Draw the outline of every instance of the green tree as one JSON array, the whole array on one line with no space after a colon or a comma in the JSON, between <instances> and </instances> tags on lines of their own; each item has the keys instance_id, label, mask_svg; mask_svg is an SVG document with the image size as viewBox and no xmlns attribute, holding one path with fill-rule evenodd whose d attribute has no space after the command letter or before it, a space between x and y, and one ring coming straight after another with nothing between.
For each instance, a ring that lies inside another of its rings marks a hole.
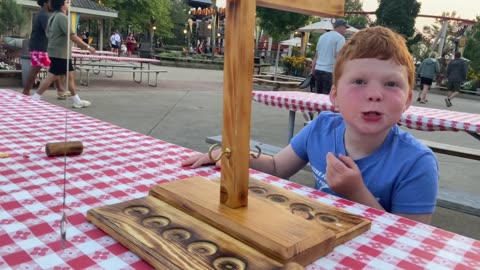
<instances>
[{"instance_id":1,"label":"green tree","mask_svg":"<svg viewBox=\"0 0 480 270\"><path fill-rule=\"evenodd\" d=\"M26 22L26 16L24 12L21 7L17 4L15 0L0 0L0 34L7 35L16 36L20 34L20 31Z\"/></svg>"},{"instance_id":2,"label":"green tree","mask_svg":"<svg viewBox=\"0 0 480 270\"><path fill-rule=\"evenodd\" d=\"M464 57L470 60L471 61L469 66L470 66L473 71L478 74L480 71L480 50L477 48L480 48L480 22L478 22L473 28L471 32L467 34L467 40L466 45L464 51ZM480 21L480 17L477 17L477 21Z\"/></svg>"},{"instance_id":3,"label":"green tree","mask_svg":"<svg viewBox=\"0 0 480 270\"><path fill-rule=\"evenodd\" d=\"M257 7L257 16L260 20L259 26L266 31L272 39L278 41L287 37L291 33L303 26L307 24L307 23L311 18L310 16L301 14L278 10L260 7Z\"/></svg>"},{"instance_id":4,"label":"green tree","mask_svg":"<svg viewBox=\"0 0 480 270\"><path fill-rule=\"evenodd\" d=\"M378 9L376 11L376 15L377 19L376 24L387 27L393 30L402 35L407 39L413 36L415 32L415 21L418 14L420 10L421 4L415 0L380 0Z\"/></svg>"},{"instance_id":5,"label":"green tree","mask_svg":"<svg viewBox=\"0 0 480 270\"><path fill-rule=\"evenodd\" d=\"M152 21L156 27L155 33L163 37L169 37L173 36L172 32L173 24L170 17L172 5L172 0L102 0L103 4L118 11L118 17L114 21L114 25L118 28L126 29L130 24L135 32L143 32L152 28Z\"/></svg>"},{"instance_id":6,"label":"green tree","mask_svg":"<svg viewBox=\"0 0 480 270\"><path fill-rule=\"evenodd\" d=\"M368 22L367 18L363 15L349 14L351 15L346 14L345 18L349 23L352 26L358 29L362 29L366 27L368 23ZM363 11L363 4L361 0L346 0L345 3L345 11L348 12L359 12Z\"/></svg>"}]
</instances>

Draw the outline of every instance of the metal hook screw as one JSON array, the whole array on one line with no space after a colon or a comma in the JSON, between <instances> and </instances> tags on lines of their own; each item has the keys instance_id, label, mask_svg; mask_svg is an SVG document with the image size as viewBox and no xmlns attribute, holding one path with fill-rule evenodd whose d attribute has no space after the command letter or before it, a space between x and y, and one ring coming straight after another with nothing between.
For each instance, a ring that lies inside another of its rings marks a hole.
<instances>
[{"instance_id":1,"label":"metal hook screw","mask_svg":"<svg viewBox=\"0 0 480 270\"><path fill-rule=\"evenodd\" d=\"M225 148L225 151L223 151L219 154L217 158L213 158L212 153L215 148L220 147L222 147L218 144L215 144L211 146L208 152L209 158L214 162L215 162L219 161L222 157L224 154L228 160L229 157L230 159L231 151L229 148Z\"/></svg>"},{"instance_id":2,"label":"metal hook screw","mask_svg":"<svg viewBox=\"0 0 480 270\"><path fill-rule=\"evenodd\" d=\"M256 154L254 153L250 153L250 157L251 156L255 159L257 159L261 156L262 152L261 148L257 145L254 147L258 149L256 150L258 150Z\"/></svg>"}]
</instances>

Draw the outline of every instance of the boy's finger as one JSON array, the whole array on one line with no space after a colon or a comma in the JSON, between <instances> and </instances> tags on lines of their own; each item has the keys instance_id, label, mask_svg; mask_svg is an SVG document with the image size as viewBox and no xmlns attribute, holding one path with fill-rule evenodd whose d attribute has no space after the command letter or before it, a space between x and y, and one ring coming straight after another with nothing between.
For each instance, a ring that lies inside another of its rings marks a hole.
<instances>
[{"instance_id":1,"label":"boy's finger","mask_svg":"<svg viewBox=\"0 0 480 270\"><path fill-rule=\"evenodd\" d=\"M339 157L341 161L343 161L344 164L348 167L352 169L358 168L356 164L351 157L346 156L341 154L339 154Z\"/></svg>"}]
</instances>

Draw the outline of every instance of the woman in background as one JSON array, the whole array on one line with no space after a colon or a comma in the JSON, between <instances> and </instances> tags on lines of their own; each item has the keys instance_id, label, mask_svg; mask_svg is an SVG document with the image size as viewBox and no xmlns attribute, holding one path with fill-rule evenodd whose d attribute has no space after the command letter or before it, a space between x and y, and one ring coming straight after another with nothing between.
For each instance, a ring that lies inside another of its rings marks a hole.
<instances>
[{"instance_id":1,"label":"woman in background","mask_svg":"<svg viewBox=\"0 0 480 270\"><path fill-rule=\"evenodd\" d=\"M129 34L126 40L127 46L127 53L129 57L134 53L136 41L133 35L133 33L129 33Z\"/></svg>"}]
</instances>

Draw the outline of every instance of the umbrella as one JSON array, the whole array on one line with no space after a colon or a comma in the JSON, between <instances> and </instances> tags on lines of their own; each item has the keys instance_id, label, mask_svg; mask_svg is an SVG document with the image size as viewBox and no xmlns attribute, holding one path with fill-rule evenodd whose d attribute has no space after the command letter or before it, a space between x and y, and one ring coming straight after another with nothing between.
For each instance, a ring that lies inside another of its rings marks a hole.
<instances>
[{"instance_id":1,"label":"umbrella","mask_svg":"<svg viewBox=\"0 0 480 270\"><path fill-rule=\"evenodd\" d=\"M300 32L310 32L321 33L325 32L329 30L333 30L333 23L336 19L328 18L323 18L321 21L305 26L297 30ZM353 27L349 27L346 32L355 32L359 31L359 30Z\"/></svg>"},{"instance_id":2,"label":"umbrella","mask_svg":"<svg viewBox=\"0 0 480 270\"><path fill-rule=\"evenodd\" d=\"M281 45L291 46L300 47L301 45L301 38L299 37L296 37L286 40L280 42ZM311 45L309 42L308 45Z\"/></svg>"}]
</instances>

